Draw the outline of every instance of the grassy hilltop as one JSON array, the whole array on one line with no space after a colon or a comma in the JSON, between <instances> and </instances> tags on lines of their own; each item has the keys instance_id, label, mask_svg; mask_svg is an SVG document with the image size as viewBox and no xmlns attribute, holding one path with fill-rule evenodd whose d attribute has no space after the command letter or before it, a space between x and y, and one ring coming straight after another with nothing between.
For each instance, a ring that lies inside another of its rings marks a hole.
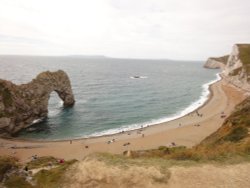
<instances>
[{"instance_id":1,"label":"grassy hilltop","mask_svg":"<svg viewBox=\"0 0 250 188\"><path fill-rule=\"evenodd\" d=\"M241 61L243 64L243 66L246 71L248 76L250 75L250 44L239 44L237 45L239 49L239 57Z\"/></svg>"}]
</instances>

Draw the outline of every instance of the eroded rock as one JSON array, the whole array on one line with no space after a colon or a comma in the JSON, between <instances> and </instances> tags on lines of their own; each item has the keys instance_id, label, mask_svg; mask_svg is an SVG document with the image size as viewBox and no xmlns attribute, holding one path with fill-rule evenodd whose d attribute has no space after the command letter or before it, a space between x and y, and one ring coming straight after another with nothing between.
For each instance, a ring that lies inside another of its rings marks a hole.
<instances>
[{"instance_id":1,"label":"eroded rock","mask_svg":"<svg viewBox=\"0 0 250 188\"><path fill-rule=\"evenodd\" d=\"M75 101L70 82L69 78L65 72L61 70L54 72L49 71L40 73L37 77L30 82L26 84L18 85L13 84L12 82L0 79L0 134L8 135L12 135L24 128L30 126L34 120L47 117L48 111L48 103L51 92L55 91L62 100L64 102L64 106L67 107L73 106Z\"/></svg>"}]
</instances>

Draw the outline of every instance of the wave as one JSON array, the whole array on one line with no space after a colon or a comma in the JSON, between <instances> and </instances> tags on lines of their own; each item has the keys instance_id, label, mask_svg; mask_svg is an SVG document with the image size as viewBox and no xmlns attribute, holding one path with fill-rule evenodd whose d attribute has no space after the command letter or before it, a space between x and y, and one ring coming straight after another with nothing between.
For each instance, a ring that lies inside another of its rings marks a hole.
<instances>
[{"instance_id":1,"label":"wave","mask_svg":"<svg viewBox=\"0 0 250 188\"><path fill-rule=\"evenodd\" d=\"M175 119L177 119L190 113L200 107L208 100L210 92L209 90L209 86L218 81L221 80L220 72L216 74L216 79L202 85L202 92L200 98L192 103L187 107L183 109L175 114L171 116L165 117L158 119L153 119L149 121L135 124L129 125L125 125L121 127L117 128L115 128L99 132L94 133L89 135L83 135L84 138L95 137L107 135L110 135L118 133L125 131L130 131L138 129L144 127L146 127L162 123L171 121Z\"/></svg>"},{"instance_id":2,"label":"wave","mask_svg":"<svg viewBox=\"0 0 250 188\"><path fill-rule=\"evenodd\" d=\"M49 106L48 113L48 117L54 117L58 115L61 111L63 106L63 102L64 101L60 100L58 102L50 104Z\"/></svg>"},{"instance_id":3,"label":"wave","mask_svg":"<svg viewBox=\"0 0 250 188\"><path fill-rule=\"evenodd\" d=\"M45 119L43 118L39 118L41 119L37 119L33 120L34 121L30 124L33 125L41 122Z\"/></svg>"}]
</instances>

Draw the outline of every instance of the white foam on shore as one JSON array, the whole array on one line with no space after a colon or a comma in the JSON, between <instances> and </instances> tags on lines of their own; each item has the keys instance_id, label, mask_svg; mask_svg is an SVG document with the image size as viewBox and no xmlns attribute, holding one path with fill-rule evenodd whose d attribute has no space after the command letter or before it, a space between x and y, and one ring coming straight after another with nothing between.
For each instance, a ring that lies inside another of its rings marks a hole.
<instances>
[{"instance_id":1,"label":"white foam on shore","mask_svg":"<svg viewBox=\"0 0 250 188\"><path fill-rule=\"evenodd\" d=\"M179 112L169 117L166 117L149 121L142 123L135 124L129 125L125 125L119 128L115 128L99 132L94 133L86 136L87 135L83 135L84 138L95 137L107 135L110 135L122 132L123 131L130 131L134 130L139 129L142 127L146 127L162 123L174 120L186 115L202 106L208 99L209 97L210 92L209 90L209 86L220 80L221 80L220 72L216 74L216 79L213 80L203 85L202 86L202 92L200 98L196 101L191 104L190 105Z\"/></svg>"},{"instance_id":2,"label":"white foam on shore","mask_svg":"<svg viewBox=\"0 0 250 188\"><path fill-rule=\"evenodd\" d=\"M42 122L43 120L43 118L39 118L41 119L35 119L31 124L31 125Z\"/></svg>"}]
</instances>

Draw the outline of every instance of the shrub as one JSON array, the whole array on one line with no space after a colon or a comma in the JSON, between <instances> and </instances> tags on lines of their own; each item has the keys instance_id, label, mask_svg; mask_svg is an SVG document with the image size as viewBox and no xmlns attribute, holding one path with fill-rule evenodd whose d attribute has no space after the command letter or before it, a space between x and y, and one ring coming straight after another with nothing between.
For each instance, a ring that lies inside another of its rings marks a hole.
<instances>
[{"instance_id":1,"label":"shrub","mask_svg":"<svg viewBox=\"0 0 250 188\"><path fill-rule=\"evenodd\" d=\"M40 187L44 187L55 188L60 187L60 186L63 182L63 178L66 171L70 166L76 162L78 161L76 160L73 160L69 161L64 162L66 163L61 164L57 167L50 170L42 170L38 172L35 176L35 178L37 182L37 186Z\"/></svg>"},{"instance_id":2,"label":"shrub","mask_svg":"<svg viewBox=\"0 0 250 188\"><path fill-rule=\"evenodd\" d=\"M51 165L58 164L58 160L56 158L49 156L43 156L45 157L40 157L35 160L33 160L27 163L28 169L40 168L43 167L48 166L49 163L53 164Z\"/></svg>"},{"instance_id":3,"label":"shrub","mask_svg":"<svg viewBox=\"0 0 250 188\"><path fill-rule=\"evenodd\" d=\"M191 160L198 161L202 158L198 155L198 153L191 150L186 149L186 150L179 151L172 154L170 156L171 159L180 160Z\"/></svg>"},{"instance_id":4,"label":"shrub","mask_svg":"<svg viewBox=\"0 0 250 188\"><path fill-rule=\"evenodd\" d=\"M233 142L237 142L242 139L246 137L248 134L248 129L245 127L239 126L241 127L237 127L231 130L231 131L228 135L224 137L224 141L225 140Z\"/></svg>"},{"instance_id":5,"label":"shrub","mask_svg":"<svg viewBox=\"0 0 250 188\"><path fill-rule=\"evenodd\" d=\"M18 161L15 158L0 156L0 180L1 182L6 172L8 172L11 168L16 167L17 167L16 161Z\"/></svg>"},{"instance_id":6,"label":"shrub","mask_svg":"<svg viewBox=\"0 0 250 188\"><path fill-rule=\"evenodd\" d=\"M5 184L6 187L11 188L32 188L33 186L26 181L25 182L25 178L23 177L13 175L9 177L8 180L6 180L4 184Z\"/></svg>"}]
</instances>

